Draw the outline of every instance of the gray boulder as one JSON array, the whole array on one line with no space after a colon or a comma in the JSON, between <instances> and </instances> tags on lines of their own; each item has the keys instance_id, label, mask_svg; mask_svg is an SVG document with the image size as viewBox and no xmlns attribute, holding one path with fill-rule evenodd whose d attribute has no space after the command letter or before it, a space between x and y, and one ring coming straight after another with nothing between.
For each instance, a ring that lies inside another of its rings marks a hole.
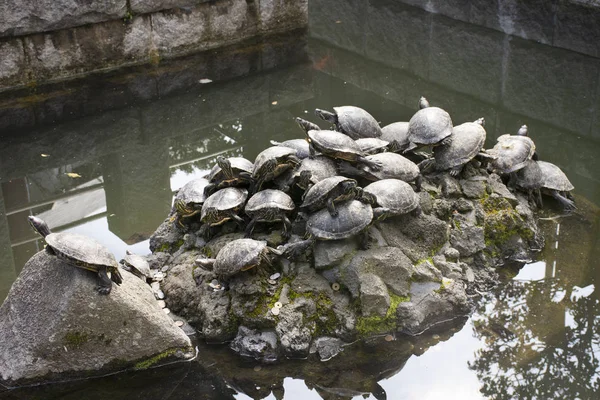
<instances>
[{"instance_id":1,"label":"gray boulder","mask_svg":"<svg viewBox=\"0 0 600 400\"><path fill-rule=\"evenodd\" d=\"M385 316L390 306L390 297L384 281L378 276L370 273L359 275L360 287L360 294L361 312L364 317L378 316Z\"/></svg>"},{"instance_id":2,"label":"gray boulder","mask_svg":"<svg viewBox=\"0 0 600 400\"><path fill-rule=\"evenodd\" d=\"M122 270L123 282L120 286L113 285L111 295L101 296L94 290L98 280L94 273L73 266L43 251L36 254L28 261L0 309L0 372L2 381L10 385L38 383L61 379L105 374L129 368L143 369L164 361L189 358L194 355L190 340L163 311L155 299L149 286L127 271Z\"/></svg>"}]
</instances>

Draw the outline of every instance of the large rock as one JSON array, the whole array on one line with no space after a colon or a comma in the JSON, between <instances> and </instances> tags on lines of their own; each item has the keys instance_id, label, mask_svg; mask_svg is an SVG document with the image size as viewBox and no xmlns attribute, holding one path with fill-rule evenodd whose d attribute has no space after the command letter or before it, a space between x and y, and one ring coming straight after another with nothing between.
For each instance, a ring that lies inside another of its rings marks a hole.
<instances>
[{"instance_id":1,"label":"large rock","mask_svg":"<svg viewBox=\"0 0 600 400\"><path fill-rule=\"evenodd\" d=\"M59 379L97 375L129 368L146 368L161 361L188 358L193 355L190 340L161 309L148 286L132 274L122 270L123 282L120 286L113 285L112 293L106 296L99 295L94 289L97 284L96 274L74 267L45 252L39 252L28 261L0 310L0 366L1 380L10 385L36 383Z\"/></svg>"}]
</instances>

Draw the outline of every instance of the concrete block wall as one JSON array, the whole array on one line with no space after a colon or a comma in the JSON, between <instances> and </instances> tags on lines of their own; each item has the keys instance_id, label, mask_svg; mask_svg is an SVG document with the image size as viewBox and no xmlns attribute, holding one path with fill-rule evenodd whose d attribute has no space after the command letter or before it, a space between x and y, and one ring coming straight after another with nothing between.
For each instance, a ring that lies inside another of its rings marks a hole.
<instances>
[{"instance_id":1,"label":"concrete block wall","mask_svg":"<svg viewBox=\"0 0 600 400\"><path fill-rule=\"evenodd\" d=\"M0 5L0 91L57 80L66 79L99 71L137 64L156 63L161 59L178 57L196 52L225 46L258 36L289 31L307 26L307 0L96 0L83 2L75 0L1 0Z\"/></svg>"}]
</instances>

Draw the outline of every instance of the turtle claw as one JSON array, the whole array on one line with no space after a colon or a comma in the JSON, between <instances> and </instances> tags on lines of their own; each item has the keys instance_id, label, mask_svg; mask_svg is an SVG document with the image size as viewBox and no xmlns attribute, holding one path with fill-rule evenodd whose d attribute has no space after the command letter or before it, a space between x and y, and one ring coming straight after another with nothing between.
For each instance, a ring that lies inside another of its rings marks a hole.
<instances>
[{"instance_id":1,"label":"turtle claw","mask_svg":"<svg viewBox=\"0 0 600 400\"><path fill-rule=\"evenodd\" d=\"M110 294L112 287L101 286L97 286L96 289L97 292L101 295L106 295Z\"/></svg>"}]
</instances>

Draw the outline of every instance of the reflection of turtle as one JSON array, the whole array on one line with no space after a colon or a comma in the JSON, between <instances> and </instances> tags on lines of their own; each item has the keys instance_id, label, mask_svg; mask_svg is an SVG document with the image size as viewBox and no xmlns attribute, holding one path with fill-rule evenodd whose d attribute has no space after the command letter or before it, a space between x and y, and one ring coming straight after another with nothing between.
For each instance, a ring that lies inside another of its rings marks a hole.
<instances>
[{"instance_id":1,"label":"reflection of turtle","mask_svg":"<svg viewBox=\"0 0 600 400\"><path fill-rule=\"evenodd\" d=\"M126 254L121 263L123 264L123 268L127 270L135 275L141 279L145 281L152 278L151 270L148 262L145 257L132 253L128 250L126 250Z\"/></svg>"},{"instance_id":2,"label":"reflection of turtle","mask_svg":"<svg viewBox=\"0 0 600 400\"><path fill-rule=\"evenodd\" d=\"M282 237L286 240L290 238L292 225L288 217L295 207L294 203L290 196L279 190L267 189L254 194L248 201L245 208L246 214L252 218L246 229L246 237L252 236L251 235L256 223L264 221L269 222L282 221L284 226Z\"/></svg>"},{"instance_id":3,"label":"reflection of turtle","mask_svg":"<svg viewBox=\"0 0 600 400\"><path fill-rule=\"evenodd\" d=\"M253 182L252 175L253 163L245 158L241 157L236 157L226 158L222 156L218 156L216 162L207 178L212 183L205 188L205 194L208 196L215 192L216 190L228 187L248 186L252 188Z\"/></svg>"},{"instance_id":4,"label":"reflection of turtle","mask_svg":"<svg viewBox=\"0 0 600 400\"><path fill-rule=\"evenodd\" d=\"M563 206L566 211L571 211L577 208L576 207L571 195L569 192L575 188L561 169L557 166L549 162L541 161L537 161L542 173L542 191L558 200Z\"/></svg>"},{"instance_id":5,"label":"reflection of turtle","mask_svg":"<svg viewBox=\"0 0 600 400\"><path fill-rule=\"evenodd\" d=\"M334 204L352 199L358 199L373 204L375 203L375 198L371 195L365 194L361 188L357 186L356 180L340 176L335 176L319 181L308 190L305 195L300 209L309 212L314 212L326 207L332 217L338 215Z\"/></svg>"},{"instance_id":6,"label":"reflection of turtle","mask_svg":"<svg viewBox=\"0 0 600 400\"><path fill-rule=\"evenodd\" d=\"M379 219L406 214L413 211L420 213L420 201L419 197L408 183L397 179L384 179L372 183L364 187L364 192L371 194L376 198L377 209L374 205L374 211L380 214ZM378 210L379 206L383 209Z\"/></svg>"},{"instance_id":7,"label":"reflection of turtle","mask_svg":"<svg viewBox=\"0 0 600 400\"><path fill-rule=\"evenodd\" d=\"M216 192L207 198L202 208L201 219L205 224L203 227L203 233L207 241L212 236L211 227L220 225L229 220L234 220L242 230L244 227L244 220L237 215L245 204L248 194L247 189L235 188L225 188Z\"/></svg>"},{"instance_id":8,"label":"reflection of turtle","mask_svg":"<svg viewBox=\"0 0 600 400\"><path fill-rule=\"evenodd\" d=\"M353 106L343 106L339 107L334 107L334 113L316 108L315 112L320 118L335 125L337 131L341 132L349 136L354 140L362 138L373 138L380 137L382 133L381 129L375 118L365 110L361 108Z\"/></svg>"},{"instance_id":9,"label":"reflection of turtle","mask_svg":"<svg viewBox=\"0 0 600 400\"><path fill-rule=\"evenodd\" d=\"M119 286L122 282L122 277L119 271L117 262L113 254L105 247L92 238L82 235L68 232L52 233L46 223L42 220L34 216L29 216L28 219L30 224L39 234L43 236L47 244L47 251L70 264L80 268L88 270L97 273L99 286L95 289L101 294L106 295L110 293L112 288L111 280ZM107 272L111 274L109 279Z\"/></svg>"},{"instance_id":10,"label":"reflection of turtle","mask_svg":"<svg viewBox=\"0 0 600 400\"><path fill-rule=\"evenodd\" d=\"M381 164L369 160L364 157L364 154L354 140L348 136L339 132L323 130L310 130L306 132L312 155L317 151L325 155L335 159L361 163L366 165L373 169L377 169L381 168Z\"/></svg>"}]
</instances>

